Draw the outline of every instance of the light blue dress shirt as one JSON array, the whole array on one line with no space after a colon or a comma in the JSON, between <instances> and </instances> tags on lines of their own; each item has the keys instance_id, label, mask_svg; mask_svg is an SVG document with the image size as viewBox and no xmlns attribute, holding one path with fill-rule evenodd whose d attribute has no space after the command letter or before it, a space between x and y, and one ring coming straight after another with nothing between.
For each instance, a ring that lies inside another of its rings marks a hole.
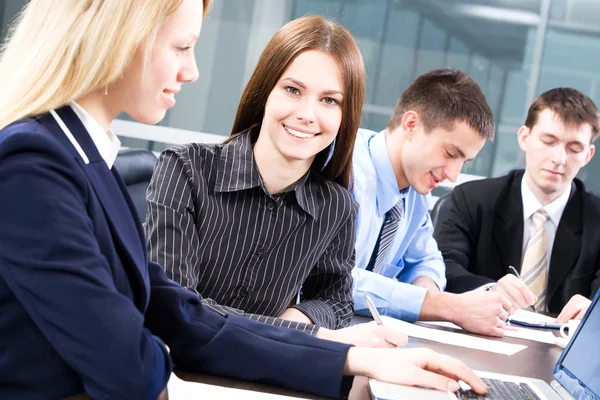
<instances>
[{"instance_id":1,"label":"light blue dress shirt","mask_svg":"<svg viewBox=\"0 0 600 400\"><path fill-rule=\"evenodd\" d=\"M370 315L365 300L365 295L369 295L380 313L411 322L418 319L427 289L409 284L419 277L423 276L431 278L442 291L446 287L445 266L442 256L432 235L433 227L429 214L427 198L410 188L400 191L387 150L385 131L378 133L367 130L360 129L357 136L353 161L353 194L360 207L357 218L356 265L352 273L354 278L353 295L355 306L355 314ZM402 197L404 201L404 213L386 259L379 273L365 270L369 262L386 214Z\"/></svg>"}]
</instances>

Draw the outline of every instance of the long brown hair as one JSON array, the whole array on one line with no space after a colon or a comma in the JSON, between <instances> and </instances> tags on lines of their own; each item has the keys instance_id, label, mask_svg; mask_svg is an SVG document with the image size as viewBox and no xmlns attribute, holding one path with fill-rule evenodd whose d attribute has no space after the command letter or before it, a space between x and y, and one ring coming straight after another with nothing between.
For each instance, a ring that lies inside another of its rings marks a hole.
<instances>
[{"instance_id":1,"label":"long brown hair","mask_svg":"<svg viewBox=\"0 0 600 400\"><path fill-rule=\"evenodd\" d=\"M277 31L262 53L255 69L242 95L231 133L226 142L230 141L252 127L260 128L263 119L266 103L269 95L286 69L300 53L309 50L321 51L335 57L341 72L344 99L342 106L342 119L335 143L333 154L327 163L330 147L320 152L313 161L311 169L319 172L326 178L348 188L351 176L353 148L359 126L365 88L365 69L361 53L354 39L346 28L319 16L308 16L291 21ZM260 129L252 129L252 142L257 140Z\"/></svg>"}]
</instances>

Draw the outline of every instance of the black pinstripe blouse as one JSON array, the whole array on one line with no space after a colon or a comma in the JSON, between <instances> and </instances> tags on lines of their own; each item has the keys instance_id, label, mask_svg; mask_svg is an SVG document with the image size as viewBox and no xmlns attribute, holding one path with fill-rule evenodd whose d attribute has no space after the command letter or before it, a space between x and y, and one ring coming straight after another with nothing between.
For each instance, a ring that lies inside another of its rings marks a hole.
<instances>
[{"instance_id":1,"label":"black pinstripe blouse","mask_svg":"<svg viewBox=\"0 0 600 400\"><path fill-rule=\"evenodd\" d=\"M232 312L268 323L296 328L312 333L316 331L314 326L272 318L281 315L294 299L302 286L301 302L292 306L305 314L318 326L335 329L347 326L353 313L351 269L354 265L355 222L357 207L349 192L338 184L326 180L316 173L311 171L284 192L271 195L265 189L253 157L252 145L248 132L227 144L207 145L194 143L165 150L161 155L148 190L146 229L150 257L163 266L170 278L201 295L205 304L221 314Z\"/></svg>"}]
</instances>

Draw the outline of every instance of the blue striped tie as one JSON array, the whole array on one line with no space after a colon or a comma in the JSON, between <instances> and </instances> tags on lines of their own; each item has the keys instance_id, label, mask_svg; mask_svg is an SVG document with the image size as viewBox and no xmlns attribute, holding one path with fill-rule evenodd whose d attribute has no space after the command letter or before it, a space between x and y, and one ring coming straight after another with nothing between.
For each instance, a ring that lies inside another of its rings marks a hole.
<instances>
[{"instance_id":1,"label":"blue striped tie","mask_svg":"<svg viewBox=\"0 0 600 400\"><path fill-rule=\"evenodd\" d=\"M379 237L367 269L372 270L377 273L380 273L381 267L384 263L386 259L403 215L404 210L404 198L401 198L395 206L386 213L386 217L381 229Z\"/></svg>"}]
</instances>

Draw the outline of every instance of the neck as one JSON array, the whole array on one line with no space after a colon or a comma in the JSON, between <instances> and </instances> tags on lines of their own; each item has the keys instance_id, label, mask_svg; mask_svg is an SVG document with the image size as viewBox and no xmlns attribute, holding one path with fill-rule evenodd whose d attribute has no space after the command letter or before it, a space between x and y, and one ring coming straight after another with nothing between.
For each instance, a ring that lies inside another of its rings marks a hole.
<instances>
[{"instance_id":1,"label":"neck","mask_svg":"<svg viewBox=\"0 0 600 400\"><path fill-rule=\"evenodd\" d=\"M260 140L267 135L260 134L258 139L254 146L253 151L255 162L262 179L264 185L269 194L275 194L283 191L296 182L307 173L313 160L294 160L290 161L278 152L269 149L271 148L265 145L265 140Z\"/></svg>"},{"instance_id":2,"label":"neck","mask_svg":"<svg viewBox=\"0 0 600 400\"><path fill-rule=\"evenodd\" d=\"M406 176L402 163L401 156L405 140L404 136L398 130L392 135L387 129L385 133L386 147L397 181L399 190L407 189L410 185Z\"/></svg>"},{"instance_id":3,"label":"neck","mask_svg":"<svg viewBox=\"0 0 600 400\"><path fill-rule=\"evenodd\" d=\"M558 198L564 193L564 189L562 192L558 192L546 193L534 184L528 172L526 170L525 175L525 181L528 187L543 207L544 207L551 203ZM568 186L566 190L571 187Z\"/></svg>"},{"instance_id":4,"label":"neck","mask_svg":"<svg viewBox=\"0 0 600 400\"><path fill-rule=\"evenodd\" d=\"M112 121L117 117L118 113L110 108L109 96L105 95L104 91L95 91L85 95L78 99L76 101L108 134Z\"/></svg>"}]
</instances>

